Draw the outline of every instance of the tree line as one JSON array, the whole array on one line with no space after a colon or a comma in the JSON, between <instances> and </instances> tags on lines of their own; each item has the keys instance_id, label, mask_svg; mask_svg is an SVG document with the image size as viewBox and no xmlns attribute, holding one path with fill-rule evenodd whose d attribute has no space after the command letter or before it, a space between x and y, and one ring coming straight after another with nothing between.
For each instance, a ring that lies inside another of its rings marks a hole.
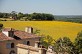
<instances>
[{"instance_id":1,"label":"tree line","mask_svg":"<svg viewBox=\"0 0 82 54\"><path fill-rule=\"evenodd\" d=\"M29 20L54 20L54 15L45 13L34 13L30 14L26 13L25 14L20 12L18 13L15 11L10 12L12 13L1 13L0 11L0 18L11 18L15 20L21 20L22 19L26 21Z\"/></svg>"}]
</instances>

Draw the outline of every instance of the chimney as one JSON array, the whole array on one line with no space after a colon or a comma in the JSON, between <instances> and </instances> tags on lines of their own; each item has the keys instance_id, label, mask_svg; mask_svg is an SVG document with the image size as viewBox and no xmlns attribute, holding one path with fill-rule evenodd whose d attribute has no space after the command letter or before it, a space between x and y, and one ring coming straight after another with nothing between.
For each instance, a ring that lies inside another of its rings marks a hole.
<instances>
[{"instance_id":1,"label":"chimney","mask_svg":"<svg viewBox=\"0 0 82 54\"><path fill-rule=\"evenodd\" d=\"M14 35L14 30L11 28L5 28L2 30L2 34L3 32L6 36L10 37L13 37Z\"/></svg>"},{"instance_id":2,"label":"chimney","mask_svg":"<svg viewBox=\"0 0 82 54\"><path fill-rule=\"evenodd\" d=\"M31 27L26 27L25 30L25 32L32 33L33 33L33 28Z\"/></svg>"},{"instance_id":3,"label":"chimney","mask_svg":"<svg viewBox=\"0 0 82 54\"><path fill-rule=\"evenodd\" d=\"M36 41L35 44L35 48L39 48L40 46L40 41Z\"/></svg>"}]
</instances>

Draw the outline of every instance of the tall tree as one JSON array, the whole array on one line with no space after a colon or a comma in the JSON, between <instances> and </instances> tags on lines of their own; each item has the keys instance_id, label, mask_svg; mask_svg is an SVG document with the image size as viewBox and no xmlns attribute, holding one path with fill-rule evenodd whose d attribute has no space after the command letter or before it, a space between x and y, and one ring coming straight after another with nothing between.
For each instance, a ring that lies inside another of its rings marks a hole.
<instances>
[{"instance_id":1,"label":"tall tree","mask_svg":"<svg viewBox=\"0 0 82 54\"><path fill-rule=\"evenodd\" d=\"M64 54L66 52L70 54L75 54L75 51L73 43L71 42L69 38L65 37L61 38L60 38L56 41L55 42L54 47L54 51L58 53L60 52Z\"/></svg>"},{"instance_id":2,"label":"tall tree","mask_svg":"<svg viewBox=\"0 0 82 54\"><path fill-rule=\"evenodd\" d=\"M23 13L19 12L17 15L18 19L24 18L22 17L24 16Z\"/></svg>"},{"instance_id":3,"label":"tall tree","mask_svg":"<svg viewBox=\"0 0 82 54\"><path fill-rule=\"evenodd\" d=\"M17 12L16 11L12 11L11 14L12 17L15 21L17 18L17 13L16 15Z\"/></svg>"},{"instance_id":4,"label":"tall tree","mask_svg":"<svg viewBox=\"0 0 82 54\"><path fill-rule=\"evenodd\" d=\"M54 40L51 36L47 35L48 36L43 36L45 37L41 38L40 42L41 40L41 44L47 48L49 47L47 46L53 45L53 42Z\"/></svg>"},{"instance_id":5,"label":"tall tree","mask_svg":"<svg viewBox=\"0 0 82 54\"><path fill-rule=\"evenodd\" d=\"M75 41L75 45L77 50L79 54L81 53L82 54L82 31L78 33L76 38Z\"/></svg>"}]
</instances>

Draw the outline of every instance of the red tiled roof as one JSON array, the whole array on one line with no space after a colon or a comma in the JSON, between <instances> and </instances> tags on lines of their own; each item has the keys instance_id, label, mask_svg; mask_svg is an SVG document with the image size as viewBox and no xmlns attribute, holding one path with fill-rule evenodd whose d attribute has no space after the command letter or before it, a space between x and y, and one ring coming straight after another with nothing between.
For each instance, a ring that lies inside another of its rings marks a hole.
<instances>
[{"instance_id":1,"label":"red tiled roof","mask_svg":"<svg viewBox=\"0 0 82 54\"><path fill-rule=\"evenodd\" d=\"M35 34L29 33L22 31L17 30L17 31L14 32L14 34L18 37L22 39L31 38L36 38L41 36L36 36Z\"/></svg>"},{"instance_id":2,"label":"red tiled roof","mask_svg":"<svg viewBox=\"0 0 82 54\"><path fill-rule=\"evenodd\" d=\"M13 29L12 30L13 32L14 30L14 35L20 38L20 39L24 39L33 38L39 38L41 37L31 33L28 33L26 32ZM4 33L0 32L0 41L9 40L16 40L14 38L6 36ZM1 31L9 31L12 29L10 28L6 28Z\"/></svg>"},{"instance_id":3,"label":"red tiled roof","mask_svg":"<svg viewBox=\"0 0 82 54\"><path fill-rule=\"evenodd\" d=\"M14 38L8 37L4 34L1 32L0 33L0 41L9 40L14 40Z\"/></svg>"}]
</instances>

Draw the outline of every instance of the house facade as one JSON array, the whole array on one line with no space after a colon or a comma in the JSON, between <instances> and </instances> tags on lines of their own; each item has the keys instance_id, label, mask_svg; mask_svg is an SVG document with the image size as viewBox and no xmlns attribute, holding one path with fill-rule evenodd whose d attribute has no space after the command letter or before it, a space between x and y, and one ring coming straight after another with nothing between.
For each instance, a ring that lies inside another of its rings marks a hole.
<instances>
[{"instance_id":1,"label":"house facade","mask_svg":"<svg viewBox=\"0 0 82 54\"><path fill-rule=\"evenodd\" d=\"M41 37L34 34L33 33L33 28L31 27L27 27L26 26L25 31L16 30L12 28L6 28L2 29L2 32L0 32L0 54L17 54L17 46L15 45L22 44L29 46L35 47L35 42L40 40Z\"/></svg>"}]
</instances>

